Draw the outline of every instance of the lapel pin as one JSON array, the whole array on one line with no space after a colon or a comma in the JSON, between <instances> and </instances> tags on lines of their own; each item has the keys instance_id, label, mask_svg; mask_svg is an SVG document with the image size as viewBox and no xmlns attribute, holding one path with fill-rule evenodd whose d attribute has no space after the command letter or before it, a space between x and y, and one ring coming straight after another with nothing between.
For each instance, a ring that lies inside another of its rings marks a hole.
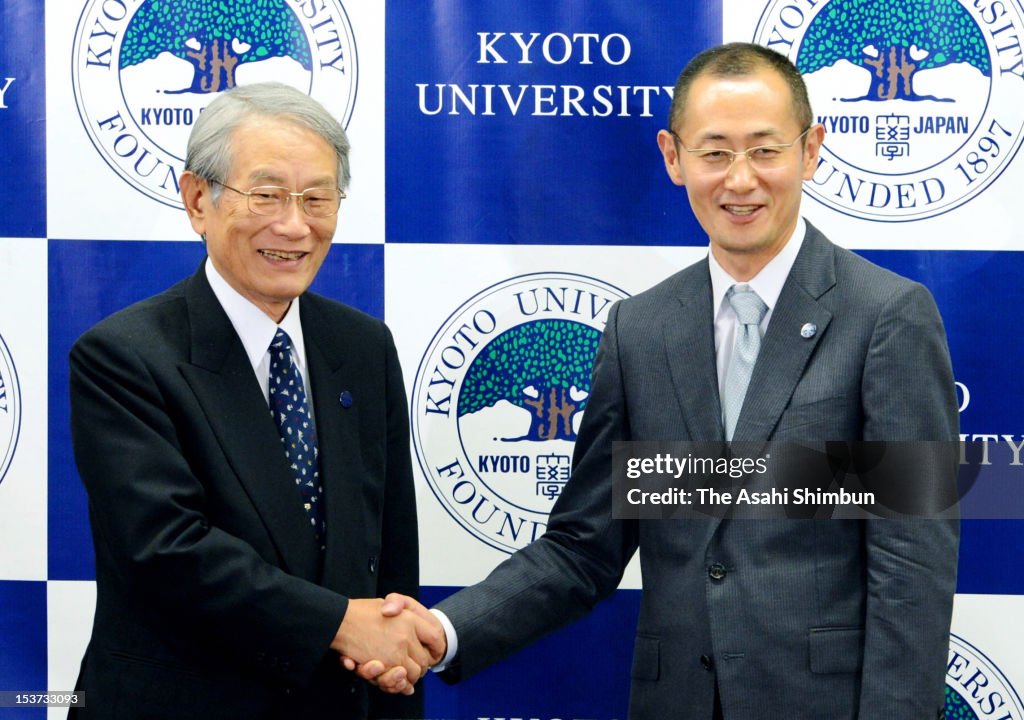
<instances>
[{"instance_id":1,"label":"lapel pin","mask_svg":"<svg viewBox=\"0 0 1024 720\"><path fill-rule=\"evenodd\" d=\"M353 403L353 396L349 391L345 390L346 391L342 391L339 397L339 402L342 407L347 409L351 407Z\"/></svg>"},{"instance_id":2,"label":"lapel pin","mask_svg":"<svg viewBox=\"0 0 1024 720\"><path fill-rule=\"evenodd\" d=\"M812 323L805 323L801 328L800 333L803 338L808 339L814 337L817 331L816 325Z\"/></svg>"}]
</instances>

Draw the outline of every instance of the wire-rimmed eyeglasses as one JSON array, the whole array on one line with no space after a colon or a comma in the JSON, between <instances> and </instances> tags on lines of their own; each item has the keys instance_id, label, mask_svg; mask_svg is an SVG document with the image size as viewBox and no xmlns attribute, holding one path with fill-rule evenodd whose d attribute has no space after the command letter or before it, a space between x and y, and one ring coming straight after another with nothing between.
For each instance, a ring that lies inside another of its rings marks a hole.
<instances>
[{"instance_id":1,"label":"wire-rimmed eyeglasses","mask_svg":"<svg viewBox=\"0 0 1024 720\"><path fill-rule=\"evenodd\" d=\"M308 188L300 192L293 192L284 187L274 186L256 186L247 191L240 190L215 180L209 181L246 197L248 208L253 214L264 216L272 216L280 214L286 209L292 198L296 199L305 213L312 217L327 217L335 215L339 209L341 200L347 195L339 188L323 187Z\"/></svg>"},{"instance_id":2,"label":"wire-rimmed eyeglasses","mask_svg":"<svg viewBox=\"0 0 1024 720\"><path fill-rule=\"evenodd\" d=\"M781 166L785 151L797 144L809 131L814 125L806 127L791 143L755 146L741 151L736 151L725 148L687 148L674 130L668 130L681 149L697 159L700 167L712 172L724 171L731 167L738 156L744 156L751 167L757 170L769 170Z\"/></svg>"}]
</instances>

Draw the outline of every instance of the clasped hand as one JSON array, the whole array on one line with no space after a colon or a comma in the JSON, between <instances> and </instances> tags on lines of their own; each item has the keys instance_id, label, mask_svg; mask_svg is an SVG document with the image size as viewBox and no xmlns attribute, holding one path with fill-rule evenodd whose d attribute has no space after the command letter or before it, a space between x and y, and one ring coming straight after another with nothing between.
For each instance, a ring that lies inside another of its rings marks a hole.
<instances>
[{"instance_id":1,"label":"clasped hand","mask_svg":"<svg viewBox=\"0 0 1024 720\"><path fill-rule=\"evenodd\" d=\"M393 592L384 599L355 599L351 600L332 647L340 653L340 660L345 667L389 693L413 694L415 684L429 668L443 660L447 647L445 633L439 621L415 599Z\"/></svg>"}]
</instances>

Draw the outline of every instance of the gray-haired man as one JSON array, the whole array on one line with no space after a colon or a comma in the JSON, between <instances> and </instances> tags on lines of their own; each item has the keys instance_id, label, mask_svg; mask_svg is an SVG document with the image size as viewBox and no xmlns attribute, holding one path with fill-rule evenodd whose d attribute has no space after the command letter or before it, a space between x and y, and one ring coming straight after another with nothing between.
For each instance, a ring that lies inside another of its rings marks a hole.
<instances>
[{"instance_id":1,"label":"gray-haired man","mask_svg":"<svg viewBox=\"0 0 1024 720\"><path fill-rule=\"evenodd\" d=\"M89 496L97 569L97 606L94 626L79 682L88 703L79 718L304 718L421 717L421 697L385 696L341 668L337 654L365 659L382 655L403 670L405 694L432 659L415 635L427 631L413 615L383 619L376 598L391 591L418 592L417 531L403 380L391 334L381 321L307 291L329 250L348 177L348 141L340 125L317 101L282 84L235 87L212 101L193 129L180 182L182 198L193 229L204 238L208 256L194 276L101 322L81 337L71 352L72 428L77 465Z\"/></svg>"}]
</instances>

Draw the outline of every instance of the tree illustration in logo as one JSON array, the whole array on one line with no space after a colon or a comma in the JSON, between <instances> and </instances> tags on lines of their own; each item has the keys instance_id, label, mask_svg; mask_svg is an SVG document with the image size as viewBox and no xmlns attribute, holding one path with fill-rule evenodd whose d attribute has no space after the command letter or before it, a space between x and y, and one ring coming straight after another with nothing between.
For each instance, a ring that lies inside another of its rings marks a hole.
<instances>
[{"instance_id":1,"label":"tree illustration in logo","mask_svg":"<svg viewBox=\"0 0 1024 720\"><path fill-rule=\"evenodd\" d=\"M843 59L871 71L871 85L867 96L853 100L940 100L915 94L913 82L918 71L956 63L968 63L987 76L992 72L984 36L969 14L957 0L903 0L895 4L889 0L833 0L815 18L804 37L796 62L801 72L806 74L831 66Z\"/></svg>"},{"instance_id":2,"label":"tree illustration in logo","mask_svg":"<svg viewBox=\"0 0 1024 720\"><path fill-rule=\"evenodd\" d=\"M171 93L215 93L236 86L235 73L240 64L278 57L289 57L311 70L311 56L304 31L293 11L280 0L151 0L142 5L127 27L121 49L120 62L122 68L130 67L168 52L191 63L195 69L191 87L167 91Z\"/></svg>"},{"instance_id":3,"label":"tree illustration in logo","mask_svg":"<svg viewBox=\"0 0 1024 720\"><path fill-rule=\"evenodd\" d=\"M530 413L531 423L527 435L513 440L543 441L556 439L574 441L576 436L573 426L574 416L585 408L590 389L590 376L601 332L586 325L568 320L540 320L519 325L502 333L477 356L465 376L458 403L458 417L462 417L494 405L503 399Z\"/></svg>"},{"instance_id":4,"label":"tree illustration in logo","mask_svg":"<svg viewBox=\"0 0 1024 720\"><path fill-rule=\"evenodd\" d=\"M978 716L962 696L953 689L947 685L945 689L945 716L946 720L979 720Z\"/></svg>"}]
</instances>

